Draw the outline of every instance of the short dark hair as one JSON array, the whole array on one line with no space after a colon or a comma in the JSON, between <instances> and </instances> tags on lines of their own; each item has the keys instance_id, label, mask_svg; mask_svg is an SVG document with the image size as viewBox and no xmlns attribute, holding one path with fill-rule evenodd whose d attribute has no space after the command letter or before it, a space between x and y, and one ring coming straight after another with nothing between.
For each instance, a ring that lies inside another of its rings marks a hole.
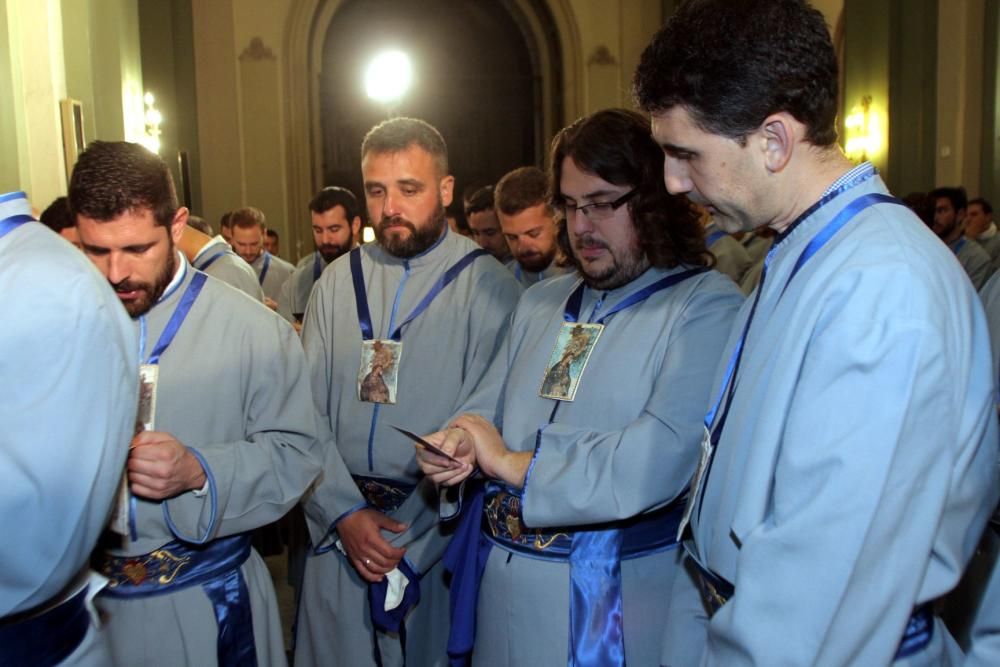
<instances>
[{"instance_id":1,"label":"short dark hair","mask_svg":"<svg viewBox=\"0 0 1000 667\"><path fill-rule=\"evenodd\" d=\"M467 217L473 214L494 209L495 200L494 193L494 185L488 185L475 190L468 199L464 212Z\"/></svg>"},{"instance_id":2,"label":"short dark hair","mask_svg":"<svg viewBox=\"0 0 1000 667\"><path fill-rule=\"evenodd\" d=\"M201 217L193 214L188 216L188 220L187 222L188 226L198 230L199 231L210 236L214 236L214 231L209 223Z\"/></svg>"},{"instance_id":3,"label":"short dark hair","mask_svg":"<svg viewBox=\"0 0 1000 667\"><path fill-rule=\"evenodd\" d=\"M956 187L946 186L936 188L928 194L932 208L934 207L938 198L947 198L951 203L956 212L963 209L967 208L967 195L964 187Z\"/></svg>"},{"instance_id":4,"label":"short dark hair","mask_svg":"<svg viewBox=\"0 0 1000 667\"><path fill-rule=\"evenodd\" d=\"M231 219L232 211L226 211L220 218L220 228L231 228L232 226Z\"/></svg>"},{"instance_id":5,"label":"short dark hair","mask_svg":"<svg viewBox=\"0 0 1000 667\"><path fill-rule=\"evenodd\" d=\"M705 246L704 230L695 211L686 197L671 195L666 189L663 177L664 153L650 136L648 120L638 112L622 109L606 109L578 120L558 133L552 142L550 162L553 205L561 208L564 203L560 189L562 165L566 158L571 159L577 167L615 185L635 188L637 193L627 204L643 250L653 267L669 268L682 264L693 266L710 266L712 259ZM570 262L579 267L569 245L567 225L563 225L559 235L561 249Z\"/></svg>"},{"instance_id":6,"label":"short dark hair","mask_svg":"<svg viewBox=\"0 0 1000 667\"><path fill-rule=\"evenodd\" d=\"M991 215L993 211L991 204L985 199L981 197L977 197L968 201L967 207L976 204L980 206L985 214Z\"/></svg>"},{"instance_id":7,"label":"short dark hair","mask_svg":"<svg viewBox=\"0 0 1000 667\"><path fill-rule=\"evenodd\" d=\"M230 222L232 227L238 227L242 229L249 229L258 226L266 232L266 218L261 210L251 206L237 209L231 212L230 217Z\"/></svg>"},{"instance_id":8,"label":"short dark hair","mask_svg":"<svg viewBox=\"0 0 1000 667\"><path fill-rule=\"evenodd\" d=\"M361 215L361 210L357 199L353 192L346 188L335 186L327 186L320 190L312 199L309 204L310 211L317 214L321 214L337 206L341 206L349 223Z\"/></svg>"},{"instance_id":9,"label":"short dark hair","mask_svg":"<svg viewBox=\"0 0 1000 667\"><path fill-rule=\"evenodd\" d=\"M549 175L537 167L531 166L516 168L504 175L497 184L494 191L495 208L500 213L510 216L516 215L529 208L542 204L546 204L547 208L551 209L551 190Z\"/></svg>"},{"instance_id":10,"label":"short dark hair","mask_svg":"<svg viewBox=\"0 0 1000 667\"><path fill-rule=\"evenodd\" d=\"M838 88L837 62L828 27L822 14L802 0L693 0L683 3L671 19L658 31L644 51L634 77L634 95L641 109L658 114L678 106L686 109L700 129L742 142L771 114L786 111L807 127L806 139L815 146L827 147L835 143Z\"/></svg>"},{"instance_id":11,"label":"short dark hair","mask_svg":"<svg viewBox=\"0 0 1000 667\"><path fill-rule=\"evenodd\" d=\"M137 143L94 141L80 154L70 179L68 199L71 212L75 217L81 215L99 221L110 221L127 212L145 209L151 210L157 225L169 226L178 210L178 202L172 178L165 162L157 155Z\"/></svg>"},{"instance_id":12,"label":"short dark hair","mask_svg":"<svg viewBox=\"0 0 1000 667\"><path fill-rule=\"evenodd\" d=\"M405 117L398 117L383 121L371 129L364 138L361 151L362 159L370 153L395 153L405 150L415 144L429 153L434 159L441 177L448 175L448 155L446 143L438 130L424 120Z\"/></svg>"},{"instance_id":13,"label":"short dark hair","mask_svg":"<svg viewBox=\"0 0 1000 667\"><path fill-rule=\"evenodd\" d=\"M266 236L272 238L276 240L280 240L279 235L275 230L269 228L265 230L265 232Z\"/></svg>"},{"instance_id":14,"label":"short dark hair","mask_svg":"<svg viewBox=\"0 0 1000 667\"><path fill-rule=\"evenodd\" d=\"M55 199L40 215L39 220L49 228L58 233L65 229L70 228L75 226L75 221L68 204L67 197L62 196Z\"/></svg>"}]
</instances>

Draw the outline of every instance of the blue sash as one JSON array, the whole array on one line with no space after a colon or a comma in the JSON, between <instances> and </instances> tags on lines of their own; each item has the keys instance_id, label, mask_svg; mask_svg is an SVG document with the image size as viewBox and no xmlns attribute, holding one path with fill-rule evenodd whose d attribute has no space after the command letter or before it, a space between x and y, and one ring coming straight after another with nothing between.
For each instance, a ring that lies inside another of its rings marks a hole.
<instances>
[{"instance_id":1,"label":"blue sash","mask_svg":"<svg viewBox=\"0 0 1000 667\"><path fill-rule=\"evenodd\" d=\"M262 287L269 268L271 260L271 254L265 251L264 254L263 266L261 272L259 276L259 283Z\"/></svg>"},{"instance_id":2,"label":"blue sash","mask_svg":"<svg viewBox=\"0 0 1000 667\"><path fill-rule=\"evenodd\" d=\"M917 654L929 645L933 637L934 619L933 604L929 602L916 607L910 617L893 659L898 660ZM689 558L699 572L698 581L702 596L711 617L731 598L735 591L732 584L702 566L695 557Z\"/></svg>"},{"instance_id":3,"label":"blue sash","mask_svg":"<svg viewBox=\"0 0 1000 667\"><path fill-rule=\"evenodd\" d=\"M37 615L14 621L0 619L0 665L31 665L35 667L54 667L60 664L79 648L85 637L90 625L90 615L85 605L88 589L86 587L70 599Z\"/></svg>"},{"instance_id":4,"label":"blue sash","mask_svg":"<svg viewBox=\"0 0 1000 667\"><path fill-rule=\"evenodd\" d=\"M951 246L953 253L957 256L962 249L966 243L966 239L964 236L960 236L958 240Z\"/></svg>"},{"instance_id":5,"label":"blue sash","mask_svg":"<svg viewBox=\"0 0 1000 667\"><path fill-rule=\"evenodd\" d=\"M110 581L109 586L99 595L122 599L164 595L193 586L200 585L212 603L218 627L217 657L220 667L254 667L257 663L249 594L245 580L240 569L251 553L251 538L248 533L214 540L203 546L193 546L177 541L171 542L148 554L130 557L103 556L102 572Z\"/></svg>"},{"instance_id":6,"label":"blue sash","mask_svg":"<svg viewBox=\"0 0 1000 667\"><path fill-rule=\"evenodd\" d=\"M29 215L16 215L0 220L0 238L2 238L8 233L12 231L24 223L34 221L33 217Z\"/></svg>"}]
</instances>

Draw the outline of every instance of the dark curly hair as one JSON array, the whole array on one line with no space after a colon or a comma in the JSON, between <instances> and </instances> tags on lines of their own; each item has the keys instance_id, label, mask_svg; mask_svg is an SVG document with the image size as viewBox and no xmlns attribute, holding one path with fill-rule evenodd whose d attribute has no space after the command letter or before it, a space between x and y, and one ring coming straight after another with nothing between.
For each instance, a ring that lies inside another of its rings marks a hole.
<instances>
[{"instance_id":1,"label":"dark curly hair","mask_svg":"<svg viewBox=\"0 0 1000 667\"><path fill-rule=\"evenodd\" d=\"M826 147L835 143L838 84L836 56L824 15L801 0L688 0L657 33L642 55L633 80L635 100L643 110L656 114L678 106L685 108L702 130L744 142L747 135L758 129L769 114L786 111L807 127L806 139L815 146Z\"/></svg>"},{"instance_id":2,"label":"dark curly hair","mask_svg":"<svg viewBox=\"0 0 1000 667\"><path fill-rule=\"evenodd\" d=\"M81 215L99 221L110 221L127 212L148 209L152 211L156 224L169 227L178 209L178 202L172 178L165 161L138 143L94 141L81 153L72 173L68 190L69 207L74 217Z\"/></svg>"},{"instance_id":3,"label":"dark curly hair","mask_svg":"<svg viewBox=\"0 0 1000 667\"><path fill-rule=\"evenodd\" d=\"M713 260L705 245L704 231L697 214L686 197L668 194L663 177L664 154L650 136L649 121L638 112L622 109L607 109L578 120L558 133L552 142L550 161L553 206L562 211L565 205L560 189L562 162L568 157L580 168L616 185L634 187L639 191L627 204L638 235L640 245L652 266L669 269L680 264L692 266L712 266ZM581 268L570 248L566 225L560 225L559 244L564 254L577 269Z\"/></svg>"}]
</instances>

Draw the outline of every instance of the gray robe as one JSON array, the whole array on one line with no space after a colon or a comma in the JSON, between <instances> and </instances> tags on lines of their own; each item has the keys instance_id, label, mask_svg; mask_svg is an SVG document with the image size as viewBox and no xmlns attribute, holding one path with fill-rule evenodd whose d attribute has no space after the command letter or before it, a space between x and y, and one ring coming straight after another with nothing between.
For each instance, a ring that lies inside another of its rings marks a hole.
<instances>
[{"instance_id":1,"label":"gray robe","mask_svg":"<svg viewBox=\"0 0 1000 667\"><path fill-rule=\"evenodd\" d=\"M511 259L505 265L514 275L515 278L524 289L544 280L567 273L570 269L558 266L554 261L545 269L540 272L534 272L523 269L515 259Z\"/></svg>"},{"instance_id":2,"label":"gray robe","mask_svg":"<svg viewBox=\"0 0 1000 667\"><path fill-rule=\"evenodd\" d=\"M279 299L282 287L287 279L291 276L295 268L292 264L270 253L264 252L250 265L258 277L258 281L266 297L275 301ZM270 257L268 269L263 280L259 280L265 264L265 257Z\"/></svg>"},{"instance_id":3,"label":"gray robe","mask_svg":"<svg viewBox=\"0 0 1000 667\"><path fill-rule=\"evenodd\" d=\"M775 245L742 358L731 408L692 519L693 550L704 566L735 585L735 595L712 616L704 665L886 665L892 662L913 609L945 594L957 584L997 499L997 425L988 336L982 308L949 250L904 206L886 203L867 208L843 227L787 282L807 244L850 202L863 194L887 192L875 176L835 197ZM947 665L958 648L939 619L929 646L896 665ZM752 306L748 301L739 314L710 395L717 397L727 363Z\"/></svg>"},{"instance_id":4,"label":"gray robe","mask_svg":"<svg viewBox=\"0 0 1000 667\"><path fill-rule=\"evenodd\" d=\"M0 238L0 293L5 308L0 332L0 467L4 488L0 509L4 534L0 549L3 572L0 585L0 619L42 608L71 597L86 583L89 556L106 524L123 468L133 431L137 401L137 340L127 315L107 283L83 254L38 222L27 222ZM99 635L95 617L82 643L62 665L106 665L110 660L106 643ZM12 214L31 214L27 201L20 198L0 204L0 220Z\"/></svg>"},{"instance_id":5,"label":"gray robe","mask_svg":"<svg viewBox=\"0 0 1000 667\"><path fill-rule=\"evenodd\" d=\"M305 311L315 282L328 265L317 250L300 262L282 288L278 300L278 313L289 322L301 321Z\"/></svg>"},{"instance_id":6,"label":"gray robe","mask_svg":"<svg viewBox=\"0 0 1000 667\"><path fill-rule=\"evenodd\" d=\"M522 495L523 523L529 528L578 526L618 521L661 507L684 493L695 466L711 376L742 298L733 282L713 270L680 282L610 317L583 371L574 402L560 402L552 424L547 424L556 401L538 395L560 329L567 298L580 280L576 275L560 276L528 290L519 302L508 338L477 397L482 415L502 422L504 440L512 450L536 452ZM568 563L543 561L495 546L489 558L479 598L476 643L473 658L474 665L567 665L570 596ZM623 630L628 665L688 665L697 661L704 642L706 618L694 583L681 566L681 549L675 548L622 562ZM600 316L633 293L683 269L651 269L627 285L606 293L585 289L579 321L586 322L603 294ZM488 409L488 397L497 394L500 384L503 390L495 414Z\"/></svg>"},{"instance_id":7,"label":"gray robe","mask_svg":"<svg viewBox=\"0 0 1000 667\"><path fill-rule=\"evenodd\" d=\"M993 272L994 267L989 255L977 241L961 237L949 246L968 275L975 289L980 290Z\"/></svg>"},{"instance_id":8,"label":"gray robe","mask_svg":"<svg viewBox=\"0 0 1000 667\"><path fill-rule=\"evenodd\" d=\"M362 343L348 254L337 259L315 285L302 334L316 405L325 426L325 476L304 504L313 545L325 549L336 539L336 521L366 504L351 475L379 477L416 485L421 479L411 442L389 428L395 425L417 433L433 432L444 426L477 385L497 351L521 290L507 270L490 255L479 257L436 297L427 310L403 329L396 405L359 402L357 385ZM335 549L308 558L298 619L295 665L302 666L340 664L355 667L374 664L367 587L343 554ZM447 541L439 528L437 494L431 484L420 485L391 516L410 524L405 533L385 535L390 542L408 549L405 557L415 571L422 574L420 602L407 618L407 659L414 665L446 664L447 604L439 560ZM448 267L479 246L447 230L440 241L422 255L406 260L391 256L375 243L361 246L363 272L375 337L387 337L394 309L396 324L404 320ZM398 663L398 639L382 636L379 641L385 663Z\"/></svg>"},{"instance_id":9,"label":"gray robe","mask_svg":"<svg viewBox=\"0 0 1000 667\"><path fill-rule=\"evenodd\" d=\"M236 253L230 247L221 236L216 236L200 250L192 262L193 266L245 293L252 298L263 303L264 294L257 277L257 273ZM210 259L223 252L209 264Z\"/></svg>"},{"instance_id":10,"label":"gray robe","mask_svg":"<svg viewBox=\"0 0 1000 667\"><path fill-rule=\"evenodd\" d=\"M190 491L163 502L138 499L136 520L138 539L113 552L117 555L143 555L175 539L190 541L212 539L244 533L280 518L296 503L321 470L312 450L316 441L316 422L301 348L291 327L275 314L209 277L171 345L160 359L155 429L170 433L201 456L207 464L208 494ZM216 665L217 627L211 603L199 585L163 595L125 599L100 596L97 603L109 619L107 627L116 663L123 665ZM286 662L281 629L271 578L261 558L254 551L241 568L249 591L258 664L281 665ZM196 271L187 266L181 282L147 313L148 334L145 361ZM173 527L165 522L168 511Z\"/></svg>"}]
</instances>

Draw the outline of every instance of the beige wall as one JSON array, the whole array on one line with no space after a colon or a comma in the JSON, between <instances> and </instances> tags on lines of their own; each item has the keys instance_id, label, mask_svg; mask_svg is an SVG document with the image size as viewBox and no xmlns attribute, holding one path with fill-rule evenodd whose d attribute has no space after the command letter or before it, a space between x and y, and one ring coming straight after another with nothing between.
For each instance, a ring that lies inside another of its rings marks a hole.
<instances>
[{"instance_id":1,"label":"beige wall","mask_svg":"<svg viewBox=\"0 0 1000 667\"><path fill-rule=\"evenodd\" d=\"M983 27L984 19L984 0L940 0L938 17L937 138L936 144L935 185L964 185L970 189L970 196L977 196L980 180L980 158L982 135Z\"/></svg>"},{"instance_id":2,"label":"beige wall","mask_svg":"<svg viewBox=\"0 0 1000 667\"><path fill-rule=\"evenodd\" d=\"M0 0L0 151L5 156L0 171L0 191L26 190L35 206L43 209L53 198L66 193L67 178L63 146L60 101L70 96L83 102L84 128L87 142L96 138L114 140L139 138L143 132L142 87L138 34L138 14L135 0Z\"/></svg>"}]
</instances>

